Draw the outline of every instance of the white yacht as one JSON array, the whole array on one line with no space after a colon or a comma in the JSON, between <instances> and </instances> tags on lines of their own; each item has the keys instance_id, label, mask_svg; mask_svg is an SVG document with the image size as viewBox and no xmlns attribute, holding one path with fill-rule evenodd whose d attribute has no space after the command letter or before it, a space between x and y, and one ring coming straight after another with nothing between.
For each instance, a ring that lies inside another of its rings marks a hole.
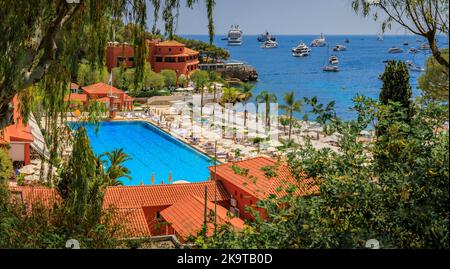
<instances>
[{"instance_id":1,"label":"white yacht","mask_svg":"<svg viewBox=\"0 0 450 269\"><path fill-rule=\"evenodd\" d=\"M339 67L335 65L328 65L324 67L323 66L323 71L326 72L337 72L339 71Z\"/></svg>"},{"instance_id":2,"label":"white yacht","mask_svg":"<svg viewBox=\"0 0 450 269\"><path fill-rule=\"evenodd\" d=\"M345 51L346 50L346 46L340 45L339 44L337 45L333 48L333 51Z\"/></svg>"},{"instance_id":3,"label":"white yacht","mask_svg":"<svg viewBox=\"0 0 450 269\"><path fill-rule=\"evenodd\" d=\"M265 48L267 49L272 48L276 48L278 47L278 43L276 41L268 40L266 41L265 41L263 45L262 44L261 48Z\"/></svg>"},{"instance_id":4,"label":"white yacht","mask_svg":"<svg viewBox=\"0 0 450 269\"><path fill-rule=\"evenodd\" d=\"M305 57L310 55L310 53L309 52L305 50L306 51L294 51L292 55L295 57Z\"/></svg>"},{"instance_id":5,"label":"white yacht","mask_svg":"<svg viewBox=\"0 0 450 269\"><path fill-rule=\"evenodd\" d=\"M388 53L394 54L397 53L403 53L404 50L401 48L396 47L392 47L388 49Z\"/></svg>"},{"instance_id":6,"label":"white yacht","mask_svg":"<svg viewBox=\"0 0 450 269\"><path fill-rule=\"evenodd\" d=\"M239 27L239 25L232 25L228 33L228 45L233 46L238 46L242 45L242 36L243 32L242 31Z\"/></svg>"},{"instance_id":7,"label":"white yacht","mask_svg":"<svg viewBox=\"0 0 450 269\"><path fill-rule=\"evenodd\" d=\"M308 52L308 54L311 50L304 42L300 42L297 46L297 47L292 48L292 52Z\"/></svg>"},{"instance_id":8,"label":"white yacht","mask_svg":"<svg viewBox=\"0 0 450 269\"><path fill-rule=\"evenodd\" d=\"M326 45L326 41L324 36L323 33L321 33L320 38L316 39L313 40L311 44L312 47L322 47Z\"/></svg>"}]
</instances>

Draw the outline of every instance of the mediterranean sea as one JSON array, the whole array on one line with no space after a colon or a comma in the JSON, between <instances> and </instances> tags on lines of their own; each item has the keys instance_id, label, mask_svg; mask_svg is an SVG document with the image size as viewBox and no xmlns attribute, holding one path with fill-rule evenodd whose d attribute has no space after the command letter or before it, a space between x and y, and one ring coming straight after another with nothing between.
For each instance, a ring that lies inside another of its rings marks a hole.
<instances>
[{"instance_id":1,"label":"mediterranean sea","mask_svg":"<svg viewBox=\"0 0 450 269\"><path fill-rule=\"evenodd\" d=\"M410 60L420 67L425 67L426 59L431 55L431 51L421 51L416 54L407 53L410 48L418 48L425 40L416 36L384 36L384 41L377 41L377 36L333 35L325 35L329 47L312 47L311 56L298 58L292 56L291 49L296 46L302 41L309 46L312 40L319 37L319 35L275 35L279 44L278 48L270 49L262 49L255 35L246 35L244 31L243 46L228 46L226 40L222 40L225 36L215 36L215 45L227 49L231 56L230 60L241 61L255 67L259 75L259 79L254 90L254 96L264 90L274 93L278 96L279 103L282 103L283 94L289 91L294 91L297 99L317 96L320 103L336 102L335 107L338 116L344 119L353 119L356 114L349 109L353 104L352 99L358 94L373 98L378 98L382 83L378 78L384 72L385 60ZM340 72L333 73L323 72L322 67L327 64L330 55L338 55ZM422 74L418 72L410 72L410 82L413 89L413 96L419 96L421 91L417 89L417 78ZM184 35L183 37L200 40L208 42L208 35ZM388 49L394 46L402 48L405 52L396 54L389 54ZM448 47L448 40L443 36L438 39L438 47ZM340 52L333 52L333 47L337 44L345 45L348 50ZM345 39L349 39L350 43L344 43ZM305 106L304 113L310 109ZM403 45L404 41L408 42L407 46ZM304 116L297 114L298 119Z\"/></svg>"}]
</instances>

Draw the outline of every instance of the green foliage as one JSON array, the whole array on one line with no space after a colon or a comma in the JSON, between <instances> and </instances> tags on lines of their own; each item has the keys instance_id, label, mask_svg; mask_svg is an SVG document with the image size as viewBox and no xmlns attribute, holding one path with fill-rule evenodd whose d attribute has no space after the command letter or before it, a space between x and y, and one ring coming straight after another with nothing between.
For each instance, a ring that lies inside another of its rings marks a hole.
<instances>
[{"instance_id":1,"label":"green foliage","mask_svg":"<svg viewBox=\"0 0 450 269\"><path fill-rule=\"evenodd\" d=\"M386 65L384 73L380 77L383 83L380 94L379 98L381 103L385 105L390 101L393 102L398 102L405 108L409 108L411 105L411 95L412 97L411 87L409 83L410 76L407 67L405 63L401 61L389 61Z\"/></svg>"},{"instance_id":2,"label":"green foliage","mask_svg":"<svg viewBox=\"0 0 450 269\"><path fill-rule=\"evenodd\" d=\"M285 110L286 116L288 117L289 121L289 133L288 137L290 141L291 138L292 130L294 120L293 119L293 113L296 112L301 112L302 102L299 100L295 100L295 96L293 91L289 92L284 95L284 100L285 104L280 106L281 109Z\"/></svg>"},{"instance_id":3,"label":"green foliage","mask_svg":"<svg viewBox=\"0 0 450 269\"><path fill-rule=\"evenodd\" d=\"M424 93L425 97L435 100L445 101L449 102L449 70L438 63L434 57L430 57L427 61L426 66L425 73L418 79L419 87ZM448 61L449 57L449 49L445 49L441 51L443 57Z\"/></svg>"},{"instance_id":4,"label":"green foliage","mask_svg":"<svg viewBox=\"0 0 450 269\"><path fill-rule=\"evenodd\" d=\"M398 103L389 103L385 105L359 96L355 101L354 109L360 115L357 119L350 121L335 120L328 123L327 129L341 133L339 153L326 149L315 149L308 139L305 145L288 154L288 165L293 175L299 180L305 178L313 178L320 188L318 196L297 196L290 193L284 196L272 195L258 202L257 206L266 210L269 219L262 219L255 211L255 221L248 224L244 230L237 233L225 228L216 238L203 238L197 242L201 248L364 248L366 240L377 239L383 248L449 248L449 136L448 131L438 131L448 119L448 107L435 102L414 104L416 112L409 122L403 120L407 111ZM374 120L389 128L374 141L365 143L358 140L359 132Z\"/></svg>"},{"instance_id":5,"label":"green foliage","mask_svg":"<svg viewBox=\"0 0 450 269\"><path fill-rule=\"evenodd\" d=\"M114 150L111 152L107 152L102 156L100 158L104 156L108 158L102 162L108 167L105 172L104 179L104 184L108 186L120 186L124 183L119 179L123 177L131 179L130 172L128 168L122 164L132 159L125 153L122 148Z\"/></svg>"},{"instance_id":6,"label":"green foliage","mask_svg":"<svg viewBox=\"0 0 450 269\"><path fill-rule=\"evenodd\" d=\"M4 148L0 148L0 184L4 184L4 182L7 182L13 175L13 164L11 159L9 156L8 150Z\"/></svg>"},{"instance_id":7,"label":"green foliage","mask_svg":"<svg viewBox=\"0 0 450 269\"><path fill-rule=\"evenodd\" d=\"M175 87L177 84L177 75L175 71L174 70L170 70L166 69L165 70L161 70L160 74L164 77L164 81L166 86L170 88L171 87Z\"/></svg>"},{"instance_id":8,"label":"green foliage","mask_svg":"<svg viewBox=\"0 0 450 269\"><path fill-rule=\"evenodd\" d=\"M81 86L85 86L100 82L107 83L108 83L109 79L109 74L106 68L107 67L98 67L94 65L84 62L85 63L81 63L78 67L77 79L77 83Z\"/></svg>"}]
</instances>

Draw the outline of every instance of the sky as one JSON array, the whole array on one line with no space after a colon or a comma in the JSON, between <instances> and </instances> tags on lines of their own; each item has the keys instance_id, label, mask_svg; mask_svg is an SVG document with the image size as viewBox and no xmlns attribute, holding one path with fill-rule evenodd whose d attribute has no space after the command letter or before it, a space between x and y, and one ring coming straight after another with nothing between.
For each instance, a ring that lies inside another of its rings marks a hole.
<instances>
[{"instance_id":1,"label":"sky","mask_svg":"<svg viewBox=\"0 0 450 269\"><path fill-rule=\"evenodd\" d=\"M214 10L214 18L216 35L226 34L232 24L238 24L246 35L260 34L266 30L274 34L282 35L297 34L308 34L317 35L322 32L328 35L339 34L378 34L381 30L381 23L373 21L371 17L364 18L353 11L351 5L351 0L216 0L216 6ZM207 34L207 18L204 0L200 0L191 10L182 4L176 30L176 34ZM403 35L405 31L396 26L385 34ZM153 9L148 8L148 16L150 23L153 18ZM163 30L163 24L159 22L159 28Z\"/></svg>"}]
</instances>

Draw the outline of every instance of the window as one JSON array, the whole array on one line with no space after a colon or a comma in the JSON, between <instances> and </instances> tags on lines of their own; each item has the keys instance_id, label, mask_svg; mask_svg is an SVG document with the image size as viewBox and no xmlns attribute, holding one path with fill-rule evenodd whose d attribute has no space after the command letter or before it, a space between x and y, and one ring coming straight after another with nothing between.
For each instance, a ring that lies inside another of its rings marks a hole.
<instances>
[{"instance_id":1,"label":"window","mask_svg":"<svg viewBox=\"0 0 450 269\"><path fill-rule=\"evenodd\" d=\"M161 48L158 48L158 51L161 51Z\"/></svg>"},{"instance_id":2,"label":"window","mask_svg":"<svg viewBox=\"0 0 450 269\"><path fill-rule=\"evenodd\" d=\"M254 204L253 203L252 199L251 201L250 199L250 205Z\"/></svg>"},{"instance_id":3,"label":"window","mask_svg":"<svg viewBox=\"0 0 450 269\"><path fill-rule=\"evenodd\" d=\"M156 219L161 219L160 211L157 211L156 214Z\"/></svg>"},{"instance_id":4,"label":"window","mask_svg":"<svg viewBox=\"0 0 450 269\"><path fill-rule=\"evenodd\" d=\"M241 200L243 197L242 192L240 195Z\"/></svg>"},{"instance_id":5,"label":"window","mask_svg":"<svg viewBox=\"0 0 450 269\"><path fill-rule=\"evenodd\" d=\"M134 57L130 57L129 56L128 61L134 61Z\"/></svg>"},{"instance_id":6,"label":"window","mask_svg":"<svg viewBox=\"0 0 450 269\"><path fill-rule=\"evenodd\" d=\"M178 62L185 62L185 58L183 57L178 57Z\"/></svg>"},{"instance_id":7,"label":"window","mask_svg":"<svg viewBox=\"0 0 450 269\"><path fill-rule=\"evenodd\" d=\"M167 57L165 60L165 62L175 62L175 58L173 57Z\"/></svg>"},{"instance_id":8,"label":"window","mask_svg":"<svg viewBox=\"0 0 450 269\"><path fill-rule=\"evenodd\" d=\"M155 61L158 62L163 62L163 58L161 57L156 57Z\"/></svg>"},{"instance_id":9,"label":"window","mask_svg":"<svg viewBox=\"0 0 450 269\"><path fill-rule=\"evenodd\" d=\"M179 48L179 51L182 52L184 50L181 48Z\"/></svg>"},{"instance_id":10,"label":"window","mask_svg":"<svg viewBox=\"0 0 450 269\"><path fill-rule=\"evenodd\" d=\"M172 50L172 48L167 49L169 50L170 53Z\"/></svg>"},{"instance_id":11,"label":"window","mask_svg":"<svg viewBox=\"0 0 450 269\"><path fill-rule=\"evenodd\" d=\"M237 198L237 191L235 191L235 195Z\"/></svg>"}]
</instances>

